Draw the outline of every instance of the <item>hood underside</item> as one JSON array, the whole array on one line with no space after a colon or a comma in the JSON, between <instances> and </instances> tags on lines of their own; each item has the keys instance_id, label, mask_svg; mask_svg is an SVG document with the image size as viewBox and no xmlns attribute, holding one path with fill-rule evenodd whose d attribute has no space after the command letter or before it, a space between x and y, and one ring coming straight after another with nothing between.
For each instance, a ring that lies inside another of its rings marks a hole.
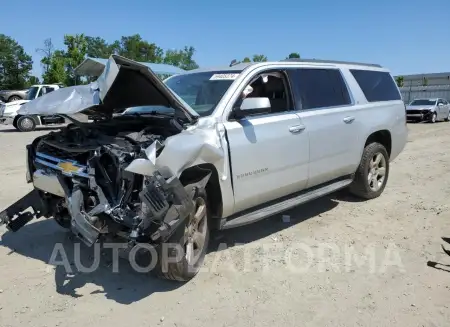
<instances>
[{"instance_id":1,"label":"hood underside","mask_svg":"<svg viewBox=\"0 0 450 327\"><path fill-rule=\"evenodd\" d=\"M27 114L52 115L57 114L71 115L88 110L97 113L111 116L115 113L120 112L130 107L143 106L162 106L181 111L191 123L198 118L198 114L171 91L150 68L146 66L120 56L112 55L109 59L103 72L96 81L88 85L82 85L63 88L52 92L23 105L18 113L22 115Z\"/></svg>"}]
</instances>

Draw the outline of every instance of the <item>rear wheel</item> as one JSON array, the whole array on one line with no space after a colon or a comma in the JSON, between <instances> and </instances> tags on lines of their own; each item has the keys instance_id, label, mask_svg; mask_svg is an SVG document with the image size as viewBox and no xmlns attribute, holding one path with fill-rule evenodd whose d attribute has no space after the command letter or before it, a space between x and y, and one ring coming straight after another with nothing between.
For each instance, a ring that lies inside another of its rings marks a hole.
<instances>
[{"instance_id":1,"label":"rear wheel","mask_svg":"<svg viewBox=\"0 0 450 327\"><path fill-rule=\"evenodd\" d=\"M17 125L17 129L22 132L28 132L32 131L36 128L36 124L32 117L27 116L23 116L19 118L16 123Z\"/></svg>"},{"instance_id":2,"label":"rear wheel","mask_svg":"<svg viewBox=\"0 0 450 327\"><path fill-rule=\"evenodd\" d=\"M181 254L177 251L167 251L169 254L159 251L157 274L161 278L179 281L187 281L193 278L199 271L203 263L209 243L209 224L208 226L209 211L206 193L203 189L197 195L194 200L194 210L186 220L185 224L179 227L174 236L170 238L168 242L161 246L168 246L169 250L178 250L182 249ZM176 248L171 246L170 244L176 245ZM179 260L173 260L178 256Z\"/></svg>"},{"instance_id":3,"label":"rear wheel","mask_svg":"<svg viewBox=\"0 0 450 327\"><path fill-rule=\"evenodd\" d=\"M365 147L361 161L357 171L356 171L354 180L350 187L350 192L359 197L365 199L372 199L378 197L383 192L387 182L389 173L389 156L385 148L382 144L374 142Z\"/></svg>"}]
</instances>

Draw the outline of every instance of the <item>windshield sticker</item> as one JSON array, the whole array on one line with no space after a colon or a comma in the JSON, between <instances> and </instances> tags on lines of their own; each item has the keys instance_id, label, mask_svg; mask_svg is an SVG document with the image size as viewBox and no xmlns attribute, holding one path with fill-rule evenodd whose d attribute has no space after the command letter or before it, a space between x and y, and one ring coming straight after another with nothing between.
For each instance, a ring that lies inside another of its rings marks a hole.
<instances>
[{"instance_id":1,"label":"windshield sticker","mask_svg":"<svg viewBox=\"0 0 450 327\"><path fill-rule=\"evenodd\" d=\"M240 74L235 74L230 73L226 74L215 74L209 79L212 80L235 80L239 75Z\"/></svg>"}]
</instances>

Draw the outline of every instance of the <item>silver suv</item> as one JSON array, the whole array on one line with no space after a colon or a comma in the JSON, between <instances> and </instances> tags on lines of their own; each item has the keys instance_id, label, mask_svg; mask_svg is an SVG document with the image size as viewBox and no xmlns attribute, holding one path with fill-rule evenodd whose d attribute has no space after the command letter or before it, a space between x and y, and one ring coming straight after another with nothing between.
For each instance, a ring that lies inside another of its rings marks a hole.
<instances>
[{"instance_id":1,"label":"silver suv","mask_svg":"<svg viewBox=\"0 0 450 327\"><path fill-rule=\"evenodd\" d=\"M20 114L54 114L64 115L83 114L98 115L94 123L88 124L75 121L61 130L35 139L27 148L27 180L34 185L34 190L1 213L0 218L11 230L17 231L34 217L52 217L62 226L70 230L89 246L113 236L122 239L129 250L142 244L155 246L158 256L156 271L165 278L187 281L198 272L205 255L211 230L226 229L249 224L343 188L363 199L374 199L382 193L388 180L390 164L401 152L406 144L407 132L405 109L399 90L388 70L378 65L328 61L306 60L240 64L214 69L198 69L171 77L163 82L148 68L133 61L112 55L102 76L91 85L68 88L47 95L45 105L31 102L22 106ZM116 114L133 107L139 108L122 115ZM172 251L164 251L165 246L173 246ZM82 100L76 98L75 94L82 94ZM33 207L33 214L24 210Z\"/></svg>"}]
</instances>

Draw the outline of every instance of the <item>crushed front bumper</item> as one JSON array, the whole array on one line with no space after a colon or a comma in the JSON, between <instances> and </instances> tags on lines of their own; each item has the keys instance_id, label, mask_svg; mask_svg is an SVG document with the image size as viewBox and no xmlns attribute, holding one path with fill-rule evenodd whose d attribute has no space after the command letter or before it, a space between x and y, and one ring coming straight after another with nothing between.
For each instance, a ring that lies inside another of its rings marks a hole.
<instances>
[{"instance_id":1,"label":"crushed front bumper","mask_svg":"<svg viewBox=\"0 0 450 327\"><path fill-rule=\"evenodd\" d=\"M21 228L34 218L39 218L46 215L47 211L47 207L45 202L41 196L40 192L36 188L26 195L11 205L6 209L0 213L0 225L5 224L8 229L15 232ZM26 211L31 208L33 212Z\"/></svg>"}]
</instances>

